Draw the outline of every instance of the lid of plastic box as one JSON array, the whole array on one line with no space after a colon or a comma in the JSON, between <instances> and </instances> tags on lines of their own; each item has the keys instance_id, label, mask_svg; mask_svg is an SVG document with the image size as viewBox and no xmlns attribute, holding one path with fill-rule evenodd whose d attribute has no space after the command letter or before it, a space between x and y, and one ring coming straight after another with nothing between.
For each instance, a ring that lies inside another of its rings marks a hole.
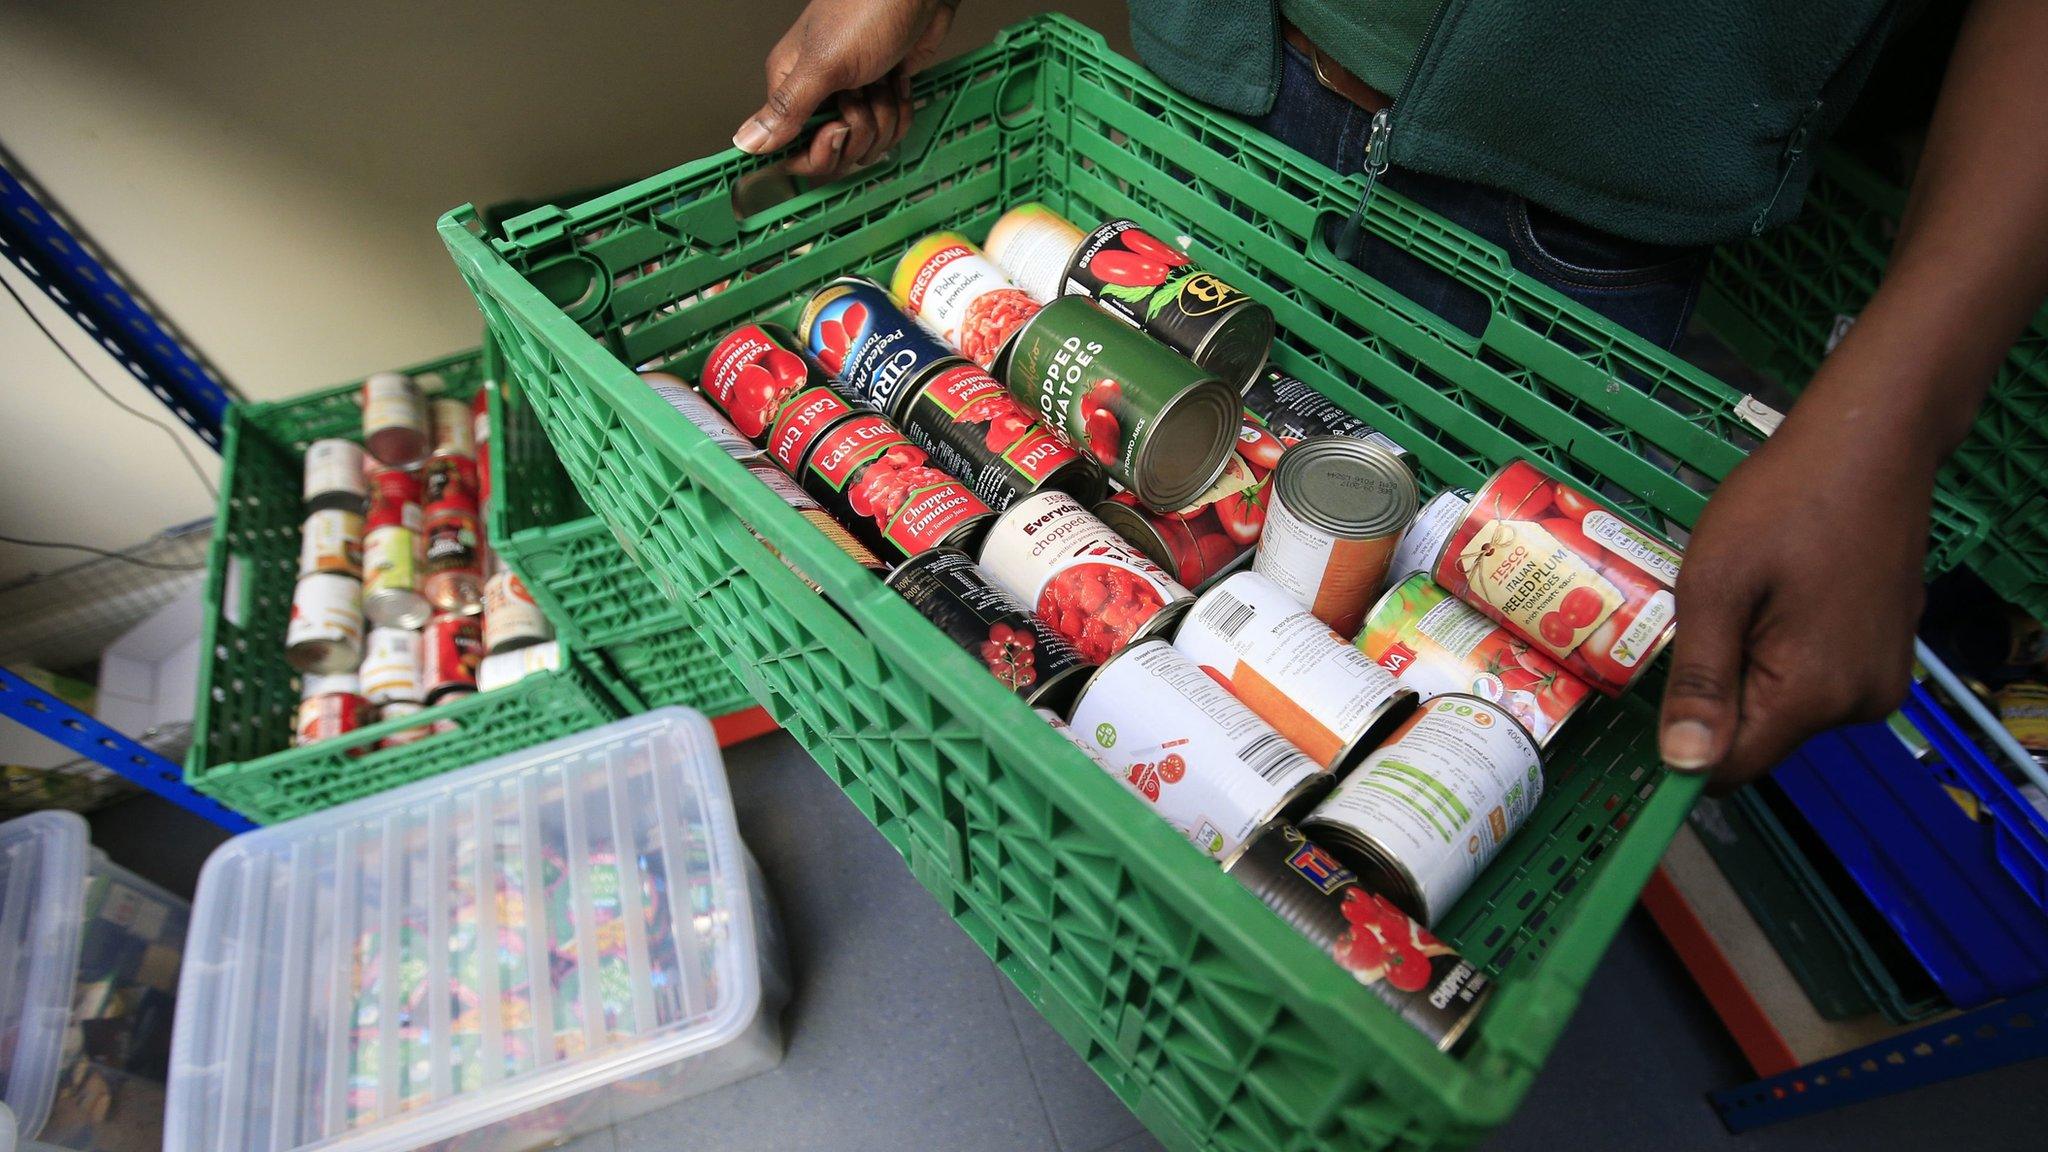
<instances>
[{"instance_id":1,"label":"lid of plastic box","mask_svg":"<svg viewBox=\"0 0 2048 1152\"><path fill-rule=\"evenodd\" d=\"M68 811L37 812L0 825L0 1102L13 1112L22 1139L40 1133L54 1100L78 964L89 853L89 834L85 820Z\"/></svg>"},{"instance_id":2,"label":"lid of plastic box","mask_svg":"<svg viewBox=\"0 0 2048 1152\"><path fill-rule=\"evenodd\" d=\"M744 853L714 735L700 713L669 707L229 840L205 864L196 897L178 998L164 1146L167 1152L276 1152L313 1148L373 1152L416 1148L504 1121L725 1044L754 1022L762 997Z\"/></svg>"}]
</instances>

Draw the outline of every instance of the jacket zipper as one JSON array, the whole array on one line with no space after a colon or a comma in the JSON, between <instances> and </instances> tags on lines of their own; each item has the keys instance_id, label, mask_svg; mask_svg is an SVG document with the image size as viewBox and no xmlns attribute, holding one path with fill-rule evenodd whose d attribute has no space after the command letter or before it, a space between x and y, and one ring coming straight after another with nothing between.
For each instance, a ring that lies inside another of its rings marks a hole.
<instances>
[{"instance_id":1,"label":"jacket zipper","mask_svg":"<svg viewBox=\"0 0 2048 1152\"><path fill-rule=\"evenodd\" d=\"M1378 181L1390 165L1388 158L1393 124L1392 113L1406 98L1428 48L1452 0L1437 0L1399 90L1388 106L1375 112L1372 118L1365 154L1363 171L1365 182L1359 201L1339 232L1335 255L1348 263L1354 259L1362 232L1363 217Z\"/></svg>"},{"instance_id":2,"label":"jacket zipper","mask_svg":"<svg viewBox=\"0 0 2048 1152\"><path fill-rule=\"evenodd\" d=\"M1750 230L1753 237L1761 234L1765 231L1770 214L1786 186L1793 171L1804 156L1810 126L1823 107L1823 101L1815 99L1797 121L1781 155L1779 163L1779 178L1769 199L1754 221Z\"/></svg>"}]
</instances>

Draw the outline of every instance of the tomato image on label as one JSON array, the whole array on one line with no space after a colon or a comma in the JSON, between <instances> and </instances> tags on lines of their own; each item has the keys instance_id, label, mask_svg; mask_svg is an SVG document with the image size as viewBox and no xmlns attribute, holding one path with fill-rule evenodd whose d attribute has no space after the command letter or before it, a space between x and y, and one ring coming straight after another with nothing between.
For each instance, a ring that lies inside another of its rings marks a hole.
<instances>
[{"instance_id":1,"label":"tomato image on label","mask_svg":"<svg viewBox=\"0 0 2048 1152\"><path fill-rule=\"evenodd\" d=\"M1354 886L1346 889L1340 908L1349 928L1339 939L1334 956L1364 984L1384 978L1391 986L1410 993L1424 989L1433 980L1432 957L1456 954L1384 896Z\"/></svg>"},{"instance_id":2,"label":"tomato image on label","mask_svg":"<svg viewBox=\"0 0 2048 1152\"><path fill-rule=\"evenodd\" d=\"M1108 563L1080 563L1059 571L1044 585L1036 610L1061 633L1071 638L1085 659L1100 663L1126 645L1139 628L1157 613L1165 602L1156 587L1122 565Z\"/></svg>"},{"instance_id":3,"label":"tomato image on label","mask_svg":"<svg viewBox=\"0 0 2048 1152\"><path fill-rule=\"evenodd\" d=\"M1095 382L1083 395L1080 401L1081 414L1089 451L1103 464L1115 464L1122 453L1122 428L1113 407L1121 400L1121 385L1113 379L1102 379Z\"/></svg>"},{"instance_id":4,"label":"tomato image on label","mask_svg":"<svg viewBox=\"0 0 2048 1152\"><path fill-rule=\"evenodd\" d=\"M849 305L839 316L821 321L814 341L820 361L831 372L837 374L841 371L852 344L867 333L868 313L866 307L857 302Z\"/></svg>"},{"instance_id":5,"label":"tomato image on label","mask_svg":"<svg viewBox=\"0 0 2048 1152\"><path fill-rule=\"evenodd\" d=\"M708 356L700 380L700 389L724 411L741 433L758 443L775 421L785 403L806 388L820 385L824 382L799 353L783 342L795 343L788 332L747 324L724 337Z\"/></svg>"},{"instance_id":6,"label":"tomato image on label","mask_svg":"<svg viewBox=\"0 0 2048 1152\"><path fill-rule=\"evenodd\" d=\"M981 645L980 655L992 674L1013 690L1027 688L1036 682L1035 656L1036 638L1028 628L1020 628L1000 622L991 626L988 640Z\"/></svg>"},{"instance_id":7,"label":"tomato image on label","mask_svg":"<svg viewBox=\"0 0 2048 1152\"><path fill-rule=\"evenodd\" d=\"M1130 784L1148 801L1157 803L1164 787L1180 782L1186 776L1186 762L1179 754L1170 754L1155 762L1139 762L1130 766L1127 773Z\"/></svg>"}]
</instances>

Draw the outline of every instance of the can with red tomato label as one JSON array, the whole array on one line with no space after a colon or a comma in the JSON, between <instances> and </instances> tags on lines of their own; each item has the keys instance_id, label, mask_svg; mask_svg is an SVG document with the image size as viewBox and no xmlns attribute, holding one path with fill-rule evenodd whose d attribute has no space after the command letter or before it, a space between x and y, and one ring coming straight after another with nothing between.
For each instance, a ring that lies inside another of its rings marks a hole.
<instances>
[{"instance_id":1,"label":"can with red tomato label","mask_svg":"<svg viewBox=\"0 0 2048 1152\"><path fill-rule=\"evenodd\" d=\"M1468 693L1502 706L1545 747L1590 698L1591 689L1534 646L1443 590L1426 572L1415 572L1380 599L1368 613L1355 642L1361 652L1420 693L1425 702L1445 694Z\"/></svg>"},{"instance_id":2,"label":"can with red tomato label","mask_svg":"<svg viewBox=\"0 0 2048 1152\"><path fill-rule=\"evenodd\" d=\"M425 690L425 702L430 705L439 703L452 696L476 691L476 672L483 655L480 623L475 617L445 613L434 616L426 628L422 664L422 680Z\"/></svg>"},{"instance_id":3,"label":"can with red tomato label","mask_svg":"<svg viewBox=\"0 0 2048 1152\"><path fill-rule=\"evenodd\" d=\"M1193 361L1242 394L1266 362L1276 327L1271 310L1220 278L1200 268L1184 252L1161 241L1129 219L1108 220L1083 238L1066 272L1065 293L1091 297L1116 316Z\"/></svg>"},{"instance_id":4,"label":"can with red tomato label","mask_svg":"<svg viewBox=\"0 0 2048 1152\"><path fill-rule=\"evenodd\" d=\"M1402 537L1389 561L1385 585L1390 590L1415 573L1428 573L1434 566L1444 543L1462 520L1474 493L1459 488L1443 489L1423 505Z\"/></svg>"},{"instance_id":5,"label":"can with red tomato label","mask_svg":"<svg viewBox=\"0 0 2048 1152\"><path fill-rule=\"evenodd\" d=\"M1044 488L1058 488L1085 502L1100 498L1104 485L1100 467L1051 433L989 374L976 365L962 362L939 367L909 393L898 420L907 438L929 453L934 464L967 484L991 509L1001 512L1017 499Z\"/></svg>"},{"instance_id":6,"label":"can with red tomato label","mask_svg":"<svg viewBox=\"0 0 2048 1152\"><path fill-rule=\"evenodd\" d=\"M363 516L353 511L330 509L312 512L302 526L302 544L297 574L302 577L316 573L340 574L360 579L363 573Z\"/></svg>"},{"instance_id":7,"label":"can with red tomato label","mask_svg":"<svg viewBox=\"0 0 2048 1152\"><path fill-rule=\"evenodd\" d=\"M1481 488L1432 566L1437 583L1554 657L1567 671L1607 695L1618 696L1635 683L1675 635L1675 588L1682 555L1677 549L1627 523L1596 499L1551 478L1524 460L1504 466Z\"/></svg>"},{"instance_id":8,"label":"can with red tomato label","mask_svg":"<svg viewBox=\"0 0 2048 1152\"><path fill-rule=\"evenodd\" d=\"M1085 236L1082 230L1040 202L1026 202L1006 211L990 229L985 247L988 258L996 263L1004 275L1036 302L1046 304L1063 295L1065 274Z\"/></svg>"},{"instance_id":9,"label":"can with red tomato label","mask_svg":"<svg viewBox=\"0 0 2048 1152\"><path fill-rule=\"evenodd\" d=\"M898 264L890 286L894 296L918 322L983 369L994 364L998 351L1022 324L1040 309L1040 305L1006 278L1000 270L964 236L954 231L928 234L909 249Z\"/></svg>"},{"instance_id":10,"label":"can with red tomato label","mask_svg":"<svg viewBox=\"0 0 2048 1152\"><path fill-rule=\"evenodd\" d=\"M1313 617L1281 587L1255 571L1233 574L1202 596L1179 627L1173 647L1228 687L1235 696L1324 769L1340 778L1416 707L1416 693Z\"/></svg>"},{"instance_id":11,"label":"can with red tomato label","mask_svg":"<svg viewBox=\"0 0 2048 1152\"><path fill-rule=\"evenodd\" d=\"M365 379L361 400L365 449L379 462L390 467L414 468L426 457L429 445L426 414L420 391L410 376L386 371Z\"/></svg>"},{"instance_id":12,"label":"can with red tomato label","mask_svg":"<svg viewBox=\"0 0 2048 1152\"><path fill-rule=\"evenodd\" d=\"M1293 825L1281 822L1261 833L1225 871L1296 931L1318 947L1442 1051L1450 1051L1465 1034L1492 989L1486 976L1385 897L1361 887L1353 873Z\"/></svg>"},{"instance_id":13,"label":"can with red tomato label","mask_svg":"<svg viewBox=\"0 0 2048 1152\"><path fill-rule=\"evenodd\" d=\"M986 529L993 513L963 483L928 464L926 453L911 443L895 425L876 412L854 412L821 431L812 443L798 473L801 486L872 549L904 559L938 547L967 544Z\"/></svg>"},{"instance_id":14,"label":"can with red tomato label","mask_svg":"<svg viewBox=\"0 0 2048 1152\"><path fill-rule=\"evenodd\" d=\"M1306 808L1329 786L1331 777L1197 666L1160 639L1136 642L1101 667L1083 688L1070 721L1073 732L1112 767L1120 782L1206 854L1228 866L1252 839L1274 822Z\"/></svg>"},{"instance_id":15,"label":"can with red tomato label","mask_svg":"<svg viewBox=\"0 0 2048 1152\"><path fill-rule=\"evenodd\" d=\"M1475 696L1448 694L1423 706L1301 822L1302 829L1355 872L1363 885L1382 894L1423 924L1433 927L1525 821L1542 795L1544 783L1539 749L1527 730L1502 708Z\"/></svg>"},{"instance_id":16,"label":"can with red tomato label","mask_svg":"<svg viewBox=\"0 0 2048 1152\"><path fill-rule=\"evenodd\" d=\"M1152 510L1183 508L1220 476L1232 453L1241 417L1236 395L1227 384L1081 297L1068 297L1046 306L1012 338L994 374L1056 435L1095 458L1116 481Z\"/></svg>"},{"instance_id":17,"label":"can with red tomato label","mask_svg":"<svg viewBox=\"0 0 2048 1152\"><path fill-rule=\"evenodd\" d=\"M824 369L804 351L797 336L777 324L748 324L733 330L720 340L708 355L699 381L703 394L730 418L734 427L753 443L765 446L767 435L786 402L805 390L825 388L830 380Z\"/></svg>"},{"instance_id":18,"label":"can with red tomato label","mask_svg":"<svg viewBox=\"0 0 2048 1152\"><path fill-rule=\"evenodd\" d=\"M858 411L870 411L865 406L851 402L831 387L818 386L793 394L782 403L766 438L766 447L769 457L791 475L798 473L804 460L820 435L829 427Z\"/></svg>"},{"instance_id":19,"label":"can with red tomato label","mask_svg":"<svg viewBox=\"0 0 2048 1152\"><path fill-rule=\"evenodd\" d=\"M997 519L979 553L981 565L993 582L1036 612L1054 630L1074 644L1085 660L1101 663L1134 641L1168 632L1194 602L1194 595L1067 493L1048 490L1020 500Z\"/></svg>"},{"instance_id":20,"label":"can with red tomato label","mask_svg":"<svg viewBox=\"0 0 2048 1152\"><path fill-rule=\"evenodd\" d=\"M334 738L368 726L374 722L374 711L370 701L361 694L354 674L343 674L306 677L302 689L302 698L296 710L294 721L294 746L303 746Z\"/></svg>"},{"instance_id":21,"label":"can with red tomato label","mask_svg":"<svg viewBox=\"0 0 2048 1152\"><path fill-rule=\"evenodd\" d=\"M657 394L729 455L743 462L760 459L763 455L763 449L746 436L708 399L693 389L683 380L667 373L645 372L639 376Z\"/></svg>"},{"instance_id":22,"label":"can with red tomato label","mask_svg":"<svg viewBox=\"0 0 2048 1152\"><path fill-rule=\"evenodd\" d=\"M1285 450L1272 476L1273 483L1254 568L1275 581L1338 634L1354 636L1366 608L1382 585L1393 550L1417 511L1418 493L1414 475L1400 459L1376 446L1345 437L1327 436L1306 439Z\"/></svg>"},{"instance_id":23,"label":"can with red tomato label","mask_svg":"<svg viewBox=\"0 0 2048 1152\"><path fill-rule=\"evenodd\" d=\"M1059 635L1010 594L990 580L967 553L943 547L905 561L885 582L958 645L981 661L991 674L1029 704L1062 709L1068 705L1093 666L1063 637Z\"/></svg>"},{"instance_id":24,"label":"can with red tomato label","mask_svg":"<svg viewBox=\"0 0 2048 1152\"><path fill-rule=\"evenodd\" d=\"M889 567L784 472L764 461L749 465L750 472L843 552L863 567L878 574L886 573ZM800 578L817 591L818 585L786 558L776 547L757 532L756 536Z\"/></svg>"},{"instance_id":25,"label":"can with red tomato label","mask_svg":"<svg viewBox=\"0 0 2048 1152\"><path fill-rule=\"evenodd\" d=\"M1333 435L1355 439L1381 447L1405 461L1411 456L1400 444L1347 411L1306 382L1267 367L1247 388L1242 399L1248 418L1287 445L1316 436Z\"/></svg>"},{"instance_id":26,"label":"can with red tomato label","mask_svg":"<svg viewBox=\"0 0 2048 1152\"><path fill-rule=\"evenodd\" d=\"M943 362L960 359L955 351L904 313L881 285L861 277L844 277L827 284L808 301L801 313L798 333L806 349L833 375L843 382L849 394L883 413L894 413L910 386Z\"/></svg>"},{"instance_id":27,"label":"can with red tomato label","mask_svg":"<svg viewBox=\"0 0 2048 1152\"><path fill-rule=\"evenodd\" d=\"M1186 507L1166 514L1146 509L1126 490L1095 506L1096 514L1177 577L1181 583L1200 592L1207 584L1246 565L1263 531L1270 488L1270 473L1282 454L1281 442L1247 417L1240 427L1236 451L1217 480Z\"/></svg>"},{"instance_id":28,"label":"can with red tomato label","mask_svg":"<svg viewBox=\"0 0 2048 1152\"><path fill-rule=\"evenodd\" d=\"M518 576L508 568L500 568L485 582L482 615L482 637L485 653L492 655L553 640L554 631L548 619Z\"/></svg>"}]
</instances>

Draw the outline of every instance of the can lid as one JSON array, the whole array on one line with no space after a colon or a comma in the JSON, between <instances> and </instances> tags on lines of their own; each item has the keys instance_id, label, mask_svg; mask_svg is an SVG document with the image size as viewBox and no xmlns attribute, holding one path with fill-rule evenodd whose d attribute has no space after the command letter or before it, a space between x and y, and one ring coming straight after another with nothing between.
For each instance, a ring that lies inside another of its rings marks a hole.
<instances>
[{"instance_id":1,"label":"can lid","mask_svg":"<svg viewBox=\"0 0 2048 1152\"><path fill-rule=\"evenodd\" d=\"M1152 560L1170 573L1175 570L1175 561L1156 524L1145 516L1141 510L1121 501L1106 499L1095 504L1092 509L1094 515L1124 539L1138 548Z\"/></svg>"},{"instance_id":2,"label":"can lid","mask_svg":"<svg viewBox=\"0 0 2048 1152\"><path fill-rule=\"evenodd\" d=\"M1300 441L1286 449L1273 473L1274 494L1293 515L1322 530L1347 538L1370 538L1390 535L1413 521L1420 496L1413 473L1399 458L1379 446L1341 436L1319 436Z\"/></svg>"},{"instance_id":3,"label":"can lid","mask_svg":"<svg viewBox=\"0 0 2048 1152\"><path fill-rule=\"evenodd\" d=\"M1237 393L1216 377L1205 375L1171 398L1159 411L1151 432L1132 464L1132 491L1148 506L1166 511L1179 510L1212 485L1222 473L1235 450L1242 416Z\"/></svg>"}]
</instances>

